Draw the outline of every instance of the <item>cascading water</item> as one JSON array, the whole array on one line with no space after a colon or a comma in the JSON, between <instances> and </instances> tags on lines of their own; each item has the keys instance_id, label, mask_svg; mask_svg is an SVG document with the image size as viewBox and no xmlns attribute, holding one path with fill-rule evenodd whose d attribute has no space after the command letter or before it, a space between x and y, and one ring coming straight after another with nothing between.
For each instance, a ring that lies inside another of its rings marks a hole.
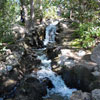
<instances>
[{"instance_id":1,"label":"cascading water","mask_svg":"<svg viewBox=\"0 0 100 100\"><path fill-rule=\"evenodd\" d=\"M50 43L54 43L55 41L56 28L56 26L58 23L58 21L56 21L52 23L46 27L46 33L44 43L44 45L47 45L50 41Z\"/></svg>"},{"instance_id":2,"label":"cascading water","mask_svg":"<svg viewBox=\"0 0 100 100\"><path fill-rule=\"evenodd\" d=\"M38 56L37 58L41 60L41 63L40 68L42 69L36 72L38 73L34 72L32 73L32 77L33 76L37 75L35 76L40 80L46 78L48 78L52 83L54 87L55 88L49 89L47 89L48 92L46 97L50 97L52 95L57 94L55 95L60 95L60 96L64 98L62 99L58 99L61 100L68 100L68 99L71 95L73 91L76 91L76 89L69 89L65 84L61 77L62 76L57 75L56 73L52 71L51 64L51 60L48 60L48 59L44 53L43 54L44 49L42 49L38 50L40 49L36 50ZM44 41L44 45L46 45L51 42L54 43L55 41L56 26L58 23L58 21L56 21L51 24L47 26L46 31L46 36ZM54 99L53 99L51 100L56 100Z\"/></svg>"},{"instance_id":3,"label":"cascading water","mask_svg":"<svg viewBox=\"0 0 100 100\"><path fill-rule=\"evenodd\" d=\"M49 78L51 81L54 87L55 88L49 89L47 89L48 93L46 97L48 97L54 94L57 94L63 97L64 99L62 100L68 100L65 98L69 98L73 91L76 91L76 89L69 89L65 84L61 77L62 76L57 75L56 73L52 71L51 66L51 60L48 60L45 54L42 54L42 51L40 55L39 53L39 56L37 58L41 60L41 64L42 63L40 67L41 67L41 70L38 71L36 75L36 77L40 80L45 78ZM33 75L34 77L34 73L33 71Z\"/></svg>"}]
</instances>

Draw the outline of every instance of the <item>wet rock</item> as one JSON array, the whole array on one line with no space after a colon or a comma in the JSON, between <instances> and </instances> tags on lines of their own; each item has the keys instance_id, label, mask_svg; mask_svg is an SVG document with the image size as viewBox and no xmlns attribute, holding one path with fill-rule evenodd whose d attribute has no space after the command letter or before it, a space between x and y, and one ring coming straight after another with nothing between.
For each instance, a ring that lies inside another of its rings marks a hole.
<instances>
[{"instance_id":1,"label":"wet rock","mask_svg":"<svg viewBox=\"0 0 100 100\"><path fill-rule=\"evenodd\" d=\"M49 78L45 77L46 78L41 79L42 85L43 83L46 87L47 85L47 88L52 89L50 88L54 88L54 86Z\"/></svg>"},{"instance_id":2,"label":"wet rock","mask_svg":"<svg viewBox=\"0 0 100 100\"><path fill-rule=\"evenodd\" d=\"M68 98L66 97L64 97L58 94L51 94L53 95L49 95L51 96L43 99L44 100L68 100Z\"/></svg>"},{"instance_id":3,"label":"wet rock","mask_svg":"<svg viewBox=\"0 0 100 100\"><path fill-rule=\"evenodd\" d=\"M91 60L95 62L99 65L100 65L100 42L93 50L91 56Z\"/></svg>"},{"instance_id":4,"label":"wet rock","mask_svg":"<svg viewBox=\"0 0 100 100\"><path fill-rule=\"evenodd\" d=\"M54 65L52 65L52 70L57 73L59 74L62 68L62 66Z\"/></svg>"},{"instance_id":5,"label":"wet rock","mask_svg":"<svg viewBox=\"0 0 100 100\"><path fill-rule=\"evenodd\" d=\"M92 100L100 100L100 89L96 89L92 91Z\"/></svg>"},{"instance_id":6,"label":"wet rock","mask_svg":"<svg viewBox=\"0 0 100 100\"><path fill-rule=\"evenodd\" d=\"M70 69L70 68L63 67L61 75L67 86L72 87L70 88L75 88L80 89L84 91L90 91L89 85L95 80L95 78L87 68L81 66L77 66Z\"/></svg>"},{"instance_id":7,"label":"wet rock","mask_svg":"<svg viewBox=\"0 0 100 100\"><path fill-rule=\"evenodd\" d=\"M49 59L53 59L58 56L58 55L60 52L60 48L58 47L59 48L53 47L48 47L46 52Z\"/></svg>"},{"instance_id":8,"label":"wet rock","mask_svg":"<svg viewBox=\"0 0 100 100\"><path fill-rule=\"evenodd\" d=\"M91 100L90 93L84 92L83 92L80 90L78 91L73 92L71 98L70 96L70 100Z\"/></svg>"}]
</instances>

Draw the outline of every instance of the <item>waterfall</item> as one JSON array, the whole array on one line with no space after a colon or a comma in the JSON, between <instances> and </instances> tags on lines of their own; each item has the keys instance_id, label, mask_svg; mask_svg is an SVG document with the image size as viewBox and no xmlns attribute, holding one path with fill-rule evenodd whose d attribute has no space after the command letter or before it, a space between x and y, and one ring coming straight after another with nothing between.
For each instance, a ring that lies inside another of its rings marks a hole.
<instances>
[{"instance_id":1,"label":"waterfall","mask_svg":"<svg viewBox=\"0 0 100 100\"><path fill-rule=\"evenodd\" d=\"M47 45L50 41L50 43L54 43L55 41L56 28L56 26L58 23L58 21L54 21L56 22L53 22L49 25L46 27L46 33L44 41L44 45Z\"/></svg>"},{"instance_id":2,"label":"waterfall","mask_svg":"<svg viewBox=\"0 0 100 100\"><path fill-rule=\"evenodd\" d=\"M60 96L69 98L72 94L73 91L76 91L76 89L71 89L67 87L61 77L62 76L57 75L56 73L52 71L51 64L51 60L48 60L45 54L42 54L38 56L38 59L40 59L42 64L41 64L40 68L41 66L41 70L38 71L36 75L38 75L36 77L40 80L45 78L49 78L51 81L54 87L55 88L49 89L47 89L48 94L47 95L46 97L49 97L50 95L57 94L62 95ZM34 77L34 73L33 71L33 75ZM64 100L66 100L65 98Z\"/></svg>"}]
</instances>

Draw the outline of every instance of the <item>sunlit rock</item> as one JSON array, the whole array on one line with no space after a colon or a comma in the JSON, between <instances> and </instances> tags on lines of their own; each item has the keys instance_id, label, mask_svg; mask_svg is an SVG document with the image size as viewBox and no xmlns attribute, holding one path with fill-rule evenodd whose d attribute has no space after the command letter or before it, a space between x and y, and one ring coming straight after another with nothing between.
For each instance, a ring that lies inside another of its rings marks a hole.
<instances>
[{"instance_id":1,"label":"sunlit rock","mask_svg":"<svg viewBox=\"0 0 100 100\"><path fill-rule=\"evenodd\" d=\"M77 55L80 56L80 57L85 55L87 53L85 51L81 50L80 49L78 53L77 51Z\"/></svg>"}]
</instances>

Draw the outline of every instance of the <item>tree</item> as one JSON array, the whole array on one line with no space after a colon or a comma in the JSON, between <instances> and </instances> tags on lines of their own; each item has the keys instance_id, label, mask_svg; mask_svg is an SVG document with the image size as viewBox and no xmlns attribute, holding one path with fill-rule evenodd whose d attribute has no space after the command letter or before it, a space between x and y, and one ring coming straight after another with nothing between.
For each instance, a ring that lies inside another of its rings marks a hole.
<instances>
[{"instance_id":1,"label":"tree","mask_svg":"<svg viewBox=\"0 0 100 100\"><path fill-rule=\"evenodd\" d=\"M32 0L30 0L30 16L31 22L31 26L33 26L34 22L34 1Z\"/></svg>"}]
</instances>

